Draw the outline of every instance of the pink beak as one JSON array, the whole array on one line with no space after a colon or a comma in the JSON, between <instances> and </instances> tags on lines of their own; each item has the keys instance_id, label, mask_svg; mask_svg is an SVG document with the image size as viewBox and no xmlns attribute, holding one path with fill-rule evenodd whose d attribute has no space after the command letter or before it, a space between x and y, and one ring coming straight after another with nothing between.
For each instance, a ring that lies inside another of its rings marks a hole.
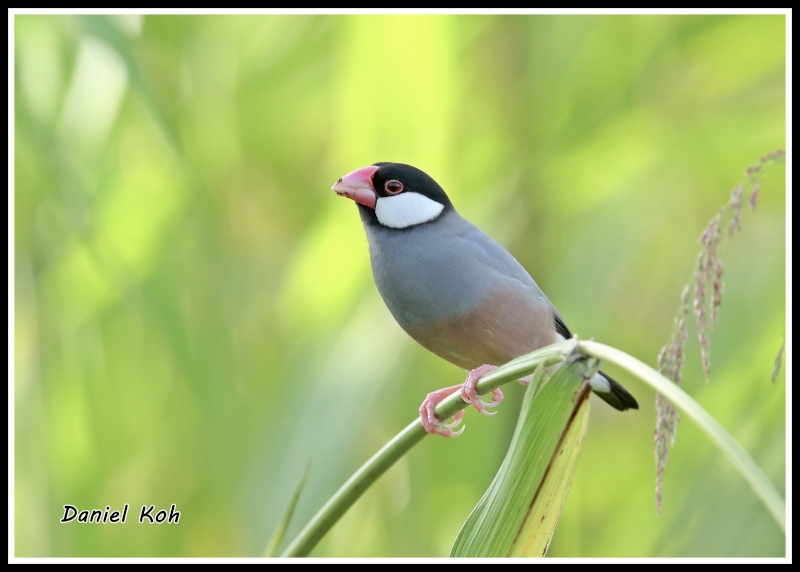
<instances>
[{"instance_id":1,"label":"pink beak","mask_svg":"<svg viewBox=\"0 0 800 572\"><path fill-rule=\"evenodd\" d=\"M372 177L380 168L376 166L367 166L356 170L339 179L331 188L339 195L349 198L357 203L368 207L374 209L377 201L377 195L374 189Z\"/></svg>"}]
</instances>

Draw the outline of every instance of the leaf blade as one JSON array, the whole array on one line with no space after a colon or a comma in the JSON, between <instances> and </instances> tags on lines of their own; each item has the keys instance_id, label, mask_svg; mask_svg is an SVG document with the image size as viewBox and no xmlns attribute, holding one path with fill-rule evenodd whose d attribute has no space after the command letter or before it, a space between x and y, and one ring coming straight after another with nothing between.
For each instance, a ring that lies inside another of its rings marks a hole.
<instances>
[{"instance_id":1,"label":"leaf blade","mask_svg":"<svg viewBox=\"0 0 800 572\"><path fill-rule=\"evenodd\" d=\"M282 518L279 522L269 540L263 554L264 557L277 557L279 548L283 541L290 522L307 479L310 468L310 463L306 468L303 475L298 483Z\"/></svg>"},{"instance_id":2,"label":"leaf blade","mask_svg":"<svg viewBox=\"0 0 800 572\"><path fill-rule=\"evenodd\" d=\"M577 470L577 466L588 424L590 406L588 386L576 405L576 413L569 423L560 445L554 455L552 464L532 504L528 517L521 528L517 538L507 556L514 557L544 556L549 547Z\"/></svg>"},{"instance_id":3,"label":"leaf blade","mask_svg":"<svg viewBox=\"0 0 800 572\"><path fill-rule=\"evenodd\" d=\"M582 377L578 368L583 364L574 364L568 367L562 367L538 389L545 370L538 370L525 395L518 423L507 454L495 478L463 526L451 551L452 557L500 557L510 555L531 555L531 550L543 555L551 537L570 487L553 486L554 481L547 485L548 474L553 466L554 455L558 457L562 443L569 451L565 456L578 460L574 450L582 442L582 438L570 444L566 440L572 420L580 417L581 421L577 426L585 431L584 417L588 417L588 407L582 407L588 395L588 388L581 389ZM557 474L570 474L560 465ZM543 486L547 487L544 496L540 497ZM535 537L539 542L531 542Z\"/></svg>"}]
</instances>

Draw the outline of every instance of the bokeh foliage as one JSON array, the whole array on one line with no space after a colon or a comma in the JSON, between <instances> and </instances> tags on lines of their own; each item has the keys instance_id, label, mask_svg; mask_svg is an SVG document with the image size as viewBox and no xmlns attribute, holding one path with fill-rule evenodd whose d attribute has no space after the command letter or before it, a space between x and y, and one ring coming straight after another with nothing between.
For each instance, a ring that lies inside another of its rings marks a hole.
<instances>
[{"instance_id":1,"label":"bokeh foliage","mask_svg":"<svg viewBox=\"0 0 800 572\"><path fill-rule=\"evenodd\" d=\"M14 20L15 551L18 556L259 556L310 460L308 480L288 534L290 538L358 465L412 419L426 391L461 381L464 373L418 347L394 323L372 284L365 239L353 204L327 190L340 175L375 161L401 161L420 167L442 183L459 211L507 247L535 278L578 335L618 347L652 364L668 336L682 287L691 277L699 233L750 164L785 142L785 16L123 16L17 15ZM783 556L785 538L740 477L691 423L682 423L667 471L662 515L654 511L653 395L646 387L627 380L642 409L620 415L596 400L576 479L548 554L552 556ZM765 180L757 209L725 251L726 289L712 345L712 378L704 382L696 343L691 341L683 386L733 434L783 492L785 485L785 376L770 384L773 361L785 332L785 187L783 166ZM444 556L501 462L515 424L523 388L515 387L491 420L468 412L466 434L454 440L428 438L382 478L316 549L316 556ZM58 524L65 503L88 509L178 506L179 525L94 525Z\"/></svg>"}]
</instances>

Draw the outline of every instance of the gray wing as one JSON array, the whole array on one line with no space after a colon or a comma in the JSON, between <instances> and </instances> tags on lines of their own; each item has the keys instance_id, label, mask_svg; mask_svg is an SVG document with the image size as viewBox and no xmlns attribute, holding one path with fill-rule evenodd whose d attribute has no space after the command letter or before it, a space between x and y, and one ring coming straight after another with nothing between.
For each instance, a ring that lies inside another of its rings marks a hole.
<instances>
[{"instance_id":1,"label":"gray wing","mask_svg":"<svg viewBox=\"0 0 800 572\"><path fill-rule=\"evenodd\" d=\"M535 296L547 302L553 310L555 326L556 331L566 339L571 339L572 335L563 318L527 272L510 253L475 226L469 223L469 227L465 229L463 237L467 242L480 246L475 255L484 265L488 266L510 278L519 282Z\"/></svg>"},{"instance_id":2,"label":"gray wing","mask_svg":"<svg viewBox=\"0 0 800 572\"><path fill-rule=\"evenodd\" d=\"M530 289L539 297L546 298L530 275L508 251L497 243L489 236L465 219L461 219L463 222L457 235L459 242L458 247L466 251L470 251L477 262L498 272L509 279L517 281L523 286Z\"/></svg>"}]
</instances>

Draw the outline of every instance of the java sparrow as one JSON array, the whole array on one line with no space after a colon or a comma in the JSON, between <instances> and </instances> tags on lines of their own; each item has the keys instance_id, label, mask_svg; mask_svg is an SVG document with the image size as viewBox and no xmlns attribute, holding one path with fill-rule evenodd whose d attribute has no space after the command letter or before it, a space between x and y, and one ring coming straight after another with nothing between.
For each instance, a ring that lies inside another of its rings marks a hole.
<instances>
[{"instance_id":1,"label":"java sparrow","mask_svg":"<svg viewBox=\"0 0 800 572\"><path fill-rule=\"evenodd\" d=\"M477 380L497 366L536 349L573 337L562 317L531 277L515 258L491 238L458 214L443 189L427 174L412 166L398 163L380 162L356 170L339 179L331 188L339 195L347 197L356 203L367 236L373 277L384 302L399 325L415 340L430 351L469 372L465 383L429 393L420 408L421 421L428 433L454 437L464 430L452 431L461 421L463 410L447 425L433 415L435 404L456 391L482 414L489 415L484 408L495 406L503 399L501 390L494 390L491 403L482 402L474 389ZM617 410L638 409L637 401L618 383L605 374L597 373L590 380L591 390Z\"/></svg>"}]
</instances>

